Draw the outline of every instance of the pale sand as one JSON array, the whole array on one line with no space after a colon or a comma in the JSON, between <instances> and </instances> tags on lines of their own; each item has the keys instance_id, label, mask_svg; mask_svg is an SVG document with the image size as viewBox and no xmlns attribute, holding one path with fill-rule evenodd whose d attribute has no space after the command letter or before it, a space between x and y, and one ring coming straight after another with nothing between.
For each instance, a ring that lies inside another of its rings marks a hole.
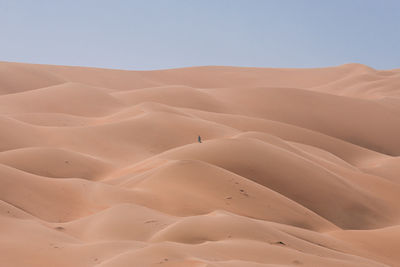
<instances>
[{"instance_id":1,"label":"pale sand","mask_svg":"<svg viewBox=\"0 0 400 267\"><path fill-rule=\"evenodd\" d=\"M153 71L129 71L0 62L0 266L15 267L67 267L182 266L186 267L249 266L400 266L400 70L378 71L363 65L353 64L317 69L283 69L220 67L199 67ZM196 142L200 134L204 143Z\"/></svg>"}]
</instances>

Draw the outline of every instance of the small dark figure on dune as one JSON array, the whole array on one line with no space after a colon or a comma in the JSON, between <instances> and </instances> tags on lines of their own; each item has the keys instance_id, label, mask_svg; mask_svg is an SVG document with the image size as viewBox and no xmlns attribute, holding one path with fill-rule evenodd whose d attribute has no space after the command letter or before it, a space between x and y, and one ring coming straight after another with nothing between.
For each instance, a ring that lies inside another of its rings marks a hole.
<instances>
[{"instance_id":1,"label":"small dark figure on dune","mask_svg":"<svg viewBox=\"0 0 400 267\"><path fill-rule=\"evenodd\" d=\"M200 134L198 137L198 142L201 143L202 143L202 140Z\"/></svg>"}]
</instances>

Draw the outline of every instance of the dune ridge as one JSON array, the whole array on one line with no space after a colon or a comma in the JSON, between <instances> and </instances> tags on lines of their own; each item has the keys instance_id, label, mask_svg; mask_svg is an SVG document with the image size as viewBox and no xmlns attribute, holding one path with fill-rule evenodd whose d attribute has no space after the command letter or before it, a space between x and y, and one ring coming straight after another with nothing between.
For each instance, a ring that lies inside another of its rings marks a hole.
<instances>
[{"instance_id":1,"label":"dune ridge","mask_svg":"<svg viewBox=\"0 0 400 267\"><path fill-rule=\"evenodd\" d=\"M400 170L398 166L400 154L400 70L378 70L359 64L347 64L335 67L308 69L286 69L210 66L150 71L136 71L0 62L0 252L0 266L18 267L69 266L85 267L164 266L220 267L229 266L400 266L400 259L396 250L400 244ZM196 142L199 134L203 143Z\"/></svg>"}]
</instances>

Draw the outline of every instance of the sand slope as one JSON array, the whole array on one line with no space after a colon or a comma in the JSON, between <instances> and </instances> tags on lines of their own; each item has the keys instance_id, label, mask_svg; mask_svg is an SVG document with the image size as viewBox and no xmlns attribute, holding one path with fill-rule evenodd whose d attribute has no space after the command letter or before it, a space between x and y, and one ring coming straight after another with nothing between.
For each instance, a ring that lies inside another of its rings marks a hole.
<instances>
[{"instance_id":1,"label":"sand slope","mask_svg":"<svg viewBox=\"0 0 400 267\"><path fill-rule=\"evenodd\" d=\"M357 63L318 69L278 69L211 66L152 71L131 71L0 62L0 266L16 267L71 266L83 267L164 266L222 267L229 266L400 266L398 251L400 236L400 140L400 70L379 71ZM203 143L197 143L197 135L202 135Z\"/></svg>"}]
</instances>

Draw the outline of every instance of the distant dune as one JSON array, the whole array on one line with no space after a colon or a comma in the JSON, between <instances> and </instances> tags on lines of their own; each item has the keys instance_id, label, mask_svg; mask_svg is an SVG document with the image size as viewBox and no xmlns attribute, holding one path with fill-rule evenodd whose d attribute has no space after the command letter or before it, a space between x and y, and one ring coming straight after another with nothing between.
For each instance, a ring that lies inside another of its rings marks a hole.
<instances>
[{"instance_id":1,"label":"distant dune","mask_svg":"<svg viewBox=\"0 0 400 267\"><path fill-rule=\"evenodd\" d=\"M134 71L0 62L0 266L13 267L92 267L172 266L181 267L342 266L400 266L400 69L380 71L360 64L347 64L335 67L308 69L284 69L211 66L151 71Z\"/></svg>"}]
</instances>

